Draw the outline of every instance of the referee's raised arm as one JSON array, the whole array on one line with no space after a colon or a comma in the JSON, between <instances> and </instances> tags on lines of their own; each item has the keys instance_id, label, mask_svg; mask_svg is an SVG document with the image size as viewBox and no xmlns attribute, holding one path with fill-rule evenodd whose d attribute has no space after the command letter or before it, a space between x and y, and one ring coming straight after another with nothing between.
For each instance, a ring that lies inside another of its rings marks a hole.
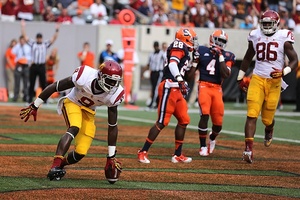
<instances>
[{"instance_id":1,"label":"referee's raised arm","mask_svg":"<svg viewBox=\"0 0 300 200\"><path fill-rule=\"evenodd\" d=\"M55 27L55 32L53 36L50 40L51 45L53 43L54 43L58 36L60 25L60 23L57 23Z\"/></svg>"}]
</instances>

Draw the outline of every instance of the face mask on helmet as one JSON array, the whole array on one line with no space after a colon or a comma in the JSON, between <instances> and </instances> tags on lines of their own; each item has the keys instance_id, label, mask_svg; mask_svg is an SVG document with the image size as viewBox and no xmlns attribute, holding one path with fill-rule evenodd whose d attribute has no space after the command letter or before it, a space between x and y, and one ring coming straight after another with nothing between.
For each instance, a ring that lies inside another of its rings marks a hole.
<instances>
[{"instance_id":1,"label":"face mask on helmet","mask_svg":"<svg viewBox=\"0 0 300 200\"><path fill-rule=\"evenodd\" d=\"M122 79L122 69L118 63L110 60L111 61L106 61L99 66L99 70L98 75L99 76L98 81L99 86L106 92L108 92L117 87L118 87Z\"/></svg>"},{"instance_id":2,"label":"face mask on helmet","mask_svg":"<svg viewBox=\"0 0 300 200\"><path fill-rule=\"evenodd\" d=\"M280 18L277 12L276 12L272 10L267 10L269 11L264 12L261 17L260 20L260 28L262 32L266 35L270 35L276 33L279 27L280 19Z\"/></svg>"},{"instance_id":3,"label":"face mask on helmet","mask_svg":"<svg viewBox=\"0 0 300 200\"><path fill-rule=\"evenodd\" d=\"M191 52L193 49L197 49L199 45L198 43L198 39L197 35L193 29L183 28L182 28L178 30L175 35L175 39L176 39L182 42L187 45L188 48Z\"/></svg>"},{"instance_id":4,"label":"face mask on helmet","mask_svg":"<svg viewBox=\"0 0 300 200\"><path fill-rule=\"evenodd\" d=\"M218 47L222 49L226 49L225 48L227 44L228 38L227 32L226 34L223 30L217 30L213 32L210 36L210 45L213 47L214 46Z\"/></svg>"}]
</instances>

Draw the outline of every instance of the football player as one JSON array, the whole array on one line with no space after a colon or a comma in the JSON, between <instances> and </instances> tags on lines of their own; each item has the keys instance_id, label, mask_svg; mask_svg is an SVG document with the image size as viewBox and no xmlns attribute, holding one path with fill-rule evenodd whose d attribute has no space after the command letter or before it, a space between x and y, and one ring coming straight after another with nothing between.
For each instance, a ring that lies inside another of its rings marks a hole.
<instances>
[{"instance_id":1,"label":"football player","mask_svg":"<svg viewBox=\"0 0 300 200\"><path fill-rule=\"evenodd\" d=\"M193 54L193 66L188 74L194 74L194 70L199 70L200 73L198 85L198 102L200 110L200 119L198 125L198 131L200 144L200 148L199 152L200 156L207 156L212 153L215 147L217 137L222 129L223 118L224 114L224 107L222 87L222 83L224 79L230 76L231 72L231 68L235 62L235 55L231 52L224 50L228 41L228 34L223 30L220 29L213 31L209 38L210 47L204 46L200 46ZM209 134L209 142L207 147L206 141L208 130L208 123L209 117L211 117L212 125L211 131Z\"/></svg>"},{"instance_id":2,"label":"football player","mask_svg":"<svg viewBox=\"0 0 300 200\"><path fill-rule=\"evenodd\" d=\"M280 18L278 13L272 10L267 10L260 16L260 28L251 31L248 37L248 47L243 59L237 78L241 88L244 87L243 77L251 62L253 57L256 55L256 59L254 68L247 94L247 117L244 128L245 134L245 149L243 153L243 160L249 163L253 163L253 145L257 119L261 112L262 123L265 125L265 130L264 145L268 148L271 144L273 136L274 123L275 125L274 117L280 96L281 91L282 77L288 74L298 66L298 57L293 47L294 37L292 31L284 29L279 30ZM285 54L289 60L289 65L285 67Z\"/></svg>"},{"instance_id":3,"label":"football player","mask_svg":"<svg viewBox=\"0 0 300 200\"><path fill-rule=\"evenodd\" d=\"M170 45L167 50L167 58L163 72L163 77L158 89L159 102L158 107L158 118L156 122L149 131L149 132L143 147L138 152L138 161L142 163L150 163L148 156L148 151L151 146L158 135L165 126L167 126L170 121L172 115L174 115L177 120L177 125L175 129L175 150L171 160L174 163L182 162L187 163L191 162L193 158L185 157L182 153L182 146L187 125L191 122L187 112L188 108L186 100L184 98L187 94L189 90L188 86L184 78L186 70L189 64L190 57L189 52L198 47L197 36L194 30L189 28L180 28L175 35L175 40Z\"/></svg>"},{"instance_id":4,"label":"football player","mask_svg":"<svg viewBox=\"0 0 300 200\"><path fill-rule=\"evenodd\" d=\"M124 91L120 83L122 79L122 69L118 63L114 61L107 61L99 66L98 70L85 65L78 67L72 75L66 78L47 86L29 107L22 109L20 113L21 118L26 122L32 114L36 122L37 112L40 105L44 102L55 92L60 92L71 88L70 94L60 99L58 105L58 113L63 115L67 126L67 130L58 143L53 162L47 176L51 180L60 180L66 173L64 166L74 164L80 161L87 153L94 137L96 129L95 124L95 107L104 105L108 107L108 151L106 168L111 168L121 170L121 164L115 159L116 143L118 134L117 117L117 108L124 98ZM73 139L75 140L75 149L66 155Z\"/></svg>"}]
</instances>

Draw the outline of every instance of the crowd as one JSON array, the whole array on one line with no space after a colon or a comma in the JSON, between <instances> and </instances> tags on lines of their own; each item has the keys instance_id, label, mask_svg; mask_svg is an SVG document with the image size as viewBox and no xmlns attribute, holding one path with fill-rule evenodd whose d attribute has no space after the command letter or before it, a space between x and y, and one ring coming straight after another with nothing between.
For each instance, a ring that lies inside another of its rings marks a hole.
<instances>
[{"instance_id":1,"label":"crowd","mask_svg":"<svg viewBox=\"0 0 300 200\"><path fill-rule=\"evenodd\" d=\"M22 19L30 21L37 20L52 22L60 22L64 24L90 24L94 25L103 24L121 24L119 18L119 14L122 9L129 8L135 12L136 16L136 24L145 24L159 26L176 26L195 27L218 28L251 29L256 28L258 24L258 19L262 12L268 9L276 10L280 15L281 19L281 27L300 32L300 0L200 0L130 0L128 1L118 0L59 0L55 1L51 0L33 0L29 1L17 0L0 0L1 14L1 21L13 21Z\"/></svg>"}]
</instances>

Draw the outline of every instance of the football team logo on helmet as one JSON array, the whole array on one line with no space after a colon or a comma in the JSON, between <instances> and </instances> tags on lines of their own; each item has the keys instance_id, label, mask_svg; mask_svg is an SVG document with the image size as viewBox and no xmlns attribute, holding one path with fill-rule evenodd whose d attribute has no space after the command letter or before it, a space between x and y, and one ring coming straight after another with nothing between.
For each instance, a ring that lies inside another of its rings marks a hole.
<instances>
[{"instance_id":1,"label":"football team logo on helmet","mask_svg":"<svg viewBox=\"0 0 300 200\"><path fill-rule=\"evenodd\" d=\"M225 49L226 46L228 41L228 36L226 32L224 30L218 29L219 30L215 30L210 36L210 41L209 41L211 46L218 47L222 49Z\"/></svg>"},{"instance_id":2,"label":"football team logo on helmet","mask_svg":"<svg viewBox=\"0 0 300 200\"><path fill-rule=\"evenodd\" d=\"M186 44L190 51L194 49L197 49L199 45L198 42L197 34L196 33L193 29L187 28L181 28L176 32L175 36L175 40L176 39Z\"/></svg>"},{"instance_id":3,"label":"football team logo on helmet","mask_svg":"<svg viewBox=\"0 0 300 200\"><path fill-rule=\"evenodd\" d=\"M116 62L112 60L107 60L109 61L106 61L99 66L98 79L98 83L101 88L106 92L108 92L112 90L113 88L118 87L122 79L122 69L120 65Z\"/></svg>"},{"instance_id":4,"label":"football team logo on helmet","mask_svg":"<svg viewBox=\"0 0 300 200\"><path fill-rule=\"evenodd\" d=\"M275 11L271 10L267 10L261 15L260 20L260 28L262 32L266 35L270 35L276 32L279 28L280 21L280 17L278 13Z\"/></svg>"}]
</instances>

